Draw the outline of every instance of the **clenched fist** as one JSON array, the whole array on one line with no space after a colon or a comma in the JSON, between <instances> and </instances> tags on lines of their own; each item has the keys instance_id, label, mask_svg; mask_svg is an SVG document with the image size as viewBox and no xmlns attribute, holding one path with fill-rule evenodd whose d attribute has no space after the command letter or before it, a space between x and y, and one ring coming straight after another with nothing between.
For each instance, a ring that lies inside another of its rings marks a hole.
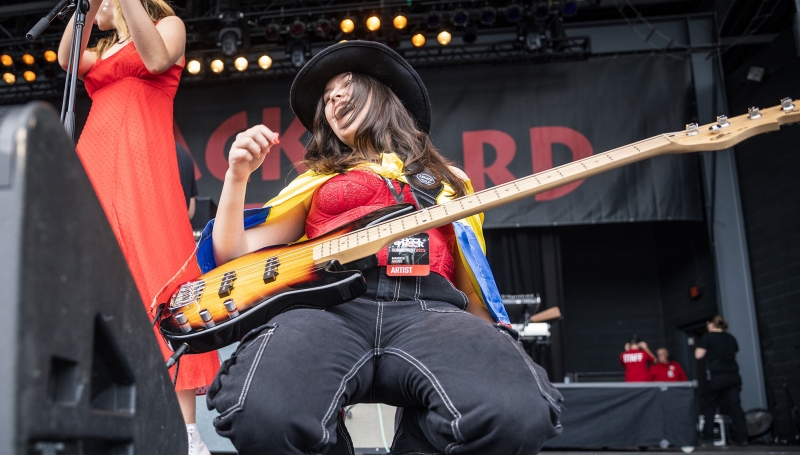
<instances>
[{"instance_id":1,"label":"clenched fist","mask_svg":"<svg viewBox=\"0 0 800 455\"><path fill-rule=\"evenodd\" d=\"M237 135L236 139L232 145L228 158L229 164L228 174L235 180L247 180L250 174L260 166L273 145L280 143L277 133L272 131L264 125L257 125Z\"/></svg>"}]
</instances>

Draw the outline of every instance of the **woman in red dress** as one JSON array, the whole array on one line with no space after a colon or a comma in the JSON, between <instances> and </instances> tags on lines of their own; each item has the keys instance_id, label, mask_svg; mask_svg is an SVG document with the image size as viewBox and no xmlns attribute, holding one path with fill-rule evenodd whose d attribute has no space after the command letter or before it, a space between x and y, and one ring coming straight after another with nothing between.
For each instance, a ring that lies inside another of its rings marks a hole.
<instances>
[{"instance_id":1,"label":"woman in red dress","mask_svg":"<svg viewBox=\"0 0 800 455\"><path fill-rule=\"evenodd\" d=\"M144 304L148 307L156 293L175 273L194 249L193 237L180 184L173 132L173 101L184 64L185 26L163 0L92 0L86 21L112 33L98 41L97 45L81 53L79 73L93 102L90 113L77 145L77 151L117 238ZM183 357L176 389L189 434L190 453L207 454L207 450L200 440L195 423L195 397L197 388L204 391L211 382L219 366L217 353ZM67 67L73 25L69 22L59 48L59 63ZM91 26L84 28L81 48L85 50L91 30ZM163 355L170 354L161 337L157 336Z\"/></svg>"}]
</instances>

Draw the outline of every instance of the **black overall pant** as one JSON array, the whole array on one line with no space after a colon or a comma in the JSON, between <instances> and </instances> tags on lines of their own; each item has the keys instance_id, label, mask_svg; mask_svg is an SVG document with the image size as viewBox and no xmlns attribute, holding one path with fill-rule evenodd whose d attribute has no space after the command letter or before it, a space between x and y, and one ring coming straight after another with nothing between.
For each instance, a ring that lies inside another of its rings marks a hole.
<instances>
[{"instance_id":1,"label":"black overall pant","mask_svg":"<svg viewBox=\"0 0 800 455\"><path fill-rule=\"evenodd\" d=\"M384 268L367 270L368 292L362 297L327 310L300 308L283 313L247 335L231 358L224 362L207 395L208 407L221 413L213 422L219 434L230 439L240 455L267 454L353 454L353 448L341 417L343 407L358 403L380 402L403 408L402 417L390 450L394 454L433 454L528 455L538 453L544 441L560 433L559 415L561 395L549 382L543 369L532 361L509 330L489 324L464 311L468 299L448 281L435 273L425 277L388 277Z\"/></svg>"}]
</instances>

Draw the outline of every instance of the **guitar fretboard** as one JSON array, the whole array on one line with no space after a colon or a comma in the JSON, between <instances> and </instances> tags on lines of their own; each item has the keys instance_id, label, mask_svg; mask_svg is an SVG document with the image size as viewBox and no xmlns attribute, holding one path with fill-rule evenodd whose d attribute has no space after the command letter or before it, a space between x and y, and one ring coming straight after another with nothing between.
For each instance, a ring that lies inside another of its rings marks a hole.
<instances>
[{"instance_id":1,"label":"guitar fretboard","mask_svg":"<svg viewBox=\"0 0 800 455\"><path fill-rule=\"evenodd\" d=\"M313 253L314 263L321 263L337 258L341 263L350 262L375 253L390 242L421 232L503 205L576 181L619 167L669 152L673 143L669 138L673 134L664 134L567 164L526 177L502 184L441 204L425 209L373 226L361 229L320 243L314 247Z\"/></svg>"}]
</instances>

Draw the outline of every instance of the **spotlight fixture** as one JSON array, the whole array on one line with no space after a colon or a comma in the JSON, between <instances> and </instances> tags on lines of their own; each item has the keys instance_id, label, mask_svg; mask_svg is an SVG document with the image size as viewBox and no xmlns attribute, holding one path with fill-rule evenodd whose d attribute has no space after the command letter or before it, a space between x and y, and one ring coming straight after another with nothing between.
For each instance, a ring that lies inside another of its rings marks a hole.
<instances>
[{"instance_id":1,"label":"spotlight fixture","mask_svg":"<svg viewBox=\"0 0 800 455\"><path fill-rule=\"evenodd\" d=\"M399 47L401 43L401 39L400 35L397 31L391 30L387 35L386 39L386 43L389 47L393 48L397 48Z\"/></svg>"},{"instance_id":2,"label":"spotlight fixture","mask_svg":"<svg viewBox=\"0 0 800 455\"><path fill-rule=\"evenodd\" d=\"M523 28L521 33L518 35L518 39L526 50L533 53L541 51L544 47L543 30L541 26L538 22L532 21Z\"/></svg>"},{"instance_id":3,"label":"spotlight fixture","mask_svg":"<svg viewBox=\"0 0 800 455\"><path fill-rule=\"evenodd\" d=\"M347 17L340 22L340 28L343 33L348 34L352 32L355 28L355 23L352 18L348 17Z\"/></svg>"},{"instance_id":4,"label":"spotlight fixture","mask_svg":"<svg viewBox=\"0 0 800 455\"><path fill-rule=\"evenodd\" d=\"M271 67L273 62L271 58L267 55L262 55L258 60L258 65L262 70L266 70L270 68Z\"/></svg>"},{"instance_id":5,"label":"spotlight fixture","mask_svg":"<svg viewBox=\"0 0 800 455\"><path fill-rule=\"evenodd\" d=\"M464 32L462 36L462 39L465 44L472 44L476 42L477 40L477 34L476 30L473 26L472 28L467 28Z\"/></svg>"},{"instance_id":6,"label":"spotlight fixture","mask_svg":"<svg viewBox=\"0 0 800 455\"><path fill-rule=\"evenodd\" d=\"M14 74L10 73L4 73L2 77L5 82L9 85L13 85L16 81L16 78Z\"/></svg>"},{"instance_id":7,"label":"spotlight fixture","mask_svg":"<svg viewBox=\"0 0 800 455\"><path fill-rule=\"evenodd\" d=\"M408 21L406 17L402 14L398 14L394 17L393 22L393 26L397 29L404 29L407 25Z\"/></svg>"},{"instance_id":8,"label":"spotlight fixture","mask_svg":"<svg viewBox=\"0 0 800 455\"><path fill-rule=\"evenodd\" d=\"M296 38L302 38L306 31L306 24L301 21L297 19L290 25L289 29L290 35Z\"/></svg>"},{"instance_id":9,"label":"spotlight fixture","mask_svg":"<svg viewBox=\"0 0 800 455\"><path fill-rule=\"evenodd\" d=\"M210 64L210 68L213 73L217 74L221 73L224 69L224 65L223 61L219 59L214 59Z\"/></svg>"},{"instance_id":10,"label":"spotlight fixture","mask_svg":"<svg viewBox=\"0 0 800 455\"><path fill-rule=\"evenodd\" d=\"M366 27L371 31L377 31L380 27L381 23L380 18L376 15L371 15L366 21Z\"/></svg>"},{"instance_id":11,"label":"spotlight fixture","mask_svg":"<svg viewBox=\"0 0 800 455\"><path fill-rule=\"evenodd\" d=\"M534 9L534 17L538 20L546 20L550 14L549 10L549 6L547 2L539 2Z\"/></svg>"},{"instance_id":12,"label":"spotlight fixture","mask_svg":"<svg viewBox=\"0 0 800 455\"><path fill-rule=\"evenodd\" d=\"M505 12L506 18L508 22L513 23L518 22L522 18L523 12L523 8L519 5L512 3L506 8Z\"/></svg>"},{"instance_id":13,"label":"spotlight fixture","mask_svg":"<svg viewBox=\"0 0 800 455\"><path fill-rule=\"evenodd\" d=\"M577 2L573 0L566 0L562 5L561 12L564 17L569 17L574 16L577 12Z\"/></svg>"},{"instance_id":14,"label":"spotlight fixture","mask_svg":"<svg viewBox=\"0 0 800 455\"><path fill-rule=\"evenodd\" d=\"M307 58L306 54L307 48L306 42L299 40L291 40L288 44L286 54L288 55L293 66L297 68L302 68L305 64L307 62Z\"/></svg>"},{"instance_id":15,"label":"spotlight fixture","mask_svg":"<svg viewBox=\"0 0 800 455\"><path fill-rule=\"evenodd\" d=\"M57 53L52 50L46 50L43 55L44 58L46 62L51 63L52 63L56 62L57 58Z\"/></svg>"},{"instance_id":16,"label":"spotlight fixture","mask_svg":"<svg viewBox=\"0 0 800 455\"><path fill-rule=\"evenodd\" d=\"M429 29L436 29L441 25L442 21L442 17L440 13L436 11L432 11L427 15L426 22Z\"/></svg>"},{"instance_id":17,"label":"spotlight fixture","mask_svg":"<svg viewBox=\"0 0 800 455\"><path fill-rule=\"evenodd\" d=\"M414 47L421 47L425 44L426 40L426 38L424 34L420 32L417 32L412 36L411 41Z\"/></svg>"},{"instance_id":18,"label":"spotlight fixture","mask_svg":"<svg viewBox=\"0 0 800 455\"><path fill-rule=\"evenodd\" d=\"M27 54L27 53L22 55L21 60L27 65L32 65L36 62L34 58L31 54Z\"/></svg>"},{"instance_id":19,"label":"spotlight fixture","mask_svg":"<svg viewBox=\"0 0 800 455\"><path fill-rule=\"evenodd\" d=\"M274 21L267 25L265 32L265 36L267 40L272 41L278 41L280 34L280 26Z\"/></svg>"},{"instance_id":20,"label":"spotlight fixture","mask_svg":"<svg viewBox=\"0 0 800 455\"><path fill-rule=\"evenodd\" d=\"M227 27L220 30L219 37L217 45L221 48L223 54L230 56L235 55L238 51L238 47L241 43L242 32L239 27Z\"/></svg>"},{"instance_id":21,"label":"spotlight fixture","mask_svg":"<svg viewBox=\"0 0 800 455\"><path fill-rule=\"evenodd\" d=\"M451 19L455 27L463 27L467 24L469 17L469 13L465 9L459 8L454 11L452 15Z\"/></svg>"},{"instance_id":22,"label":"spotlight fixture","mask_svg":"<svg viewBox=\"0 0 800 455\"><path fill-rule=\"evenodd\" d=\"M28 70L23 73L23 78L28 82L34 82L37 78L36 74L32 71Z\"/></svg>"},{"instance_id":23,"label":"spotlight fixture","mask_svg":"<svg viewBox=\"0 0 800 455\"><path fill-rule=\"evenodd\" d=\"M191 74L194 75L198 74L201 70L201 64L199 60L195 60L193 59L188 62L186 66L187 71Z\"/></svg>"},{"instance_id":24,"label":"spotlight fixture","mask_svg":"<svg viewBox=\"0 0 800 455\"><path fill-rule=\"evenodd\" d=\"M239 57L234 60L234 66L239 72L243 72L248 68L249 64L248 59L244 57Z\"/></svg>"},{"instance_id":25,"label":"spotlight fixture","mask_svg":"<svg viewBox=\"0 0 800 455\"><path fill-rule=\"evenodd\" d=\"M496 9L490 6L485 6L480 14L480 19L482 24L487 25L491 25L495 22L496 16Z\"/></svg>"},{"instance_id":26,"label":"spotlight fixture","mask_svg":"<svg viewBox=\"0 0 800 455\"><path fill-rule=\"evenodd\" d=\"M316 29L315 31L317 35L322 38L327 38L330 33L331 29L331 21L323 17L317 20L316 25Z\"/></svg>"},{"instance_id":27,"label":"spotlight fixture","mask_svg":"<svg viewBox=\"0 0 800 455\"><path fill-rule=\"evenodd\" d=\"M437 40L442 46L446 46L451 42L452 36L448 31L444 30L437 35Z\"/></svg>"},{"instance_id":28,"label":"spotlight fixture","mask_svg":"<svg viewBox=\"0 0 800 455\"><path fill-rule=\"evenodd\" d=\"M0 58L0 64L1 62L3 66L12 66L13 64L13 60L11 56L7 54L3 54Z\"/></svg>"}]
</instances>

